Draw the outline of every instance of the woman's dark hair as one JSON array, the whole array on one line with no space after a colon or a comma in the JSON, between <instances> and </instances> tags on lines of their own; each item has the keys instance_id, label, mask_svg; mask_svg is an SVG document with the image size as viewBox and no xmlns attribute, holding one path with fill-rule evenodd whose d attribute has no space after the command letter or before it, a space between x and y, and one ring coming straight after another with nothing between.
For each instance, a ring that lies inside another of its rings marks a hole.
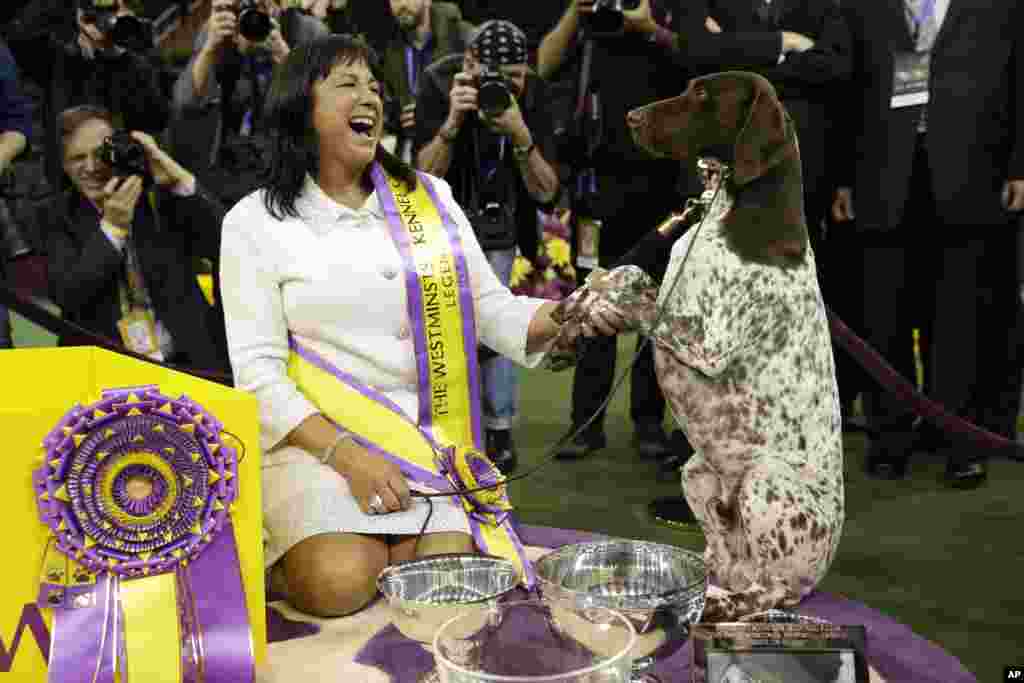
<instances>
[{"instance_id":1,"label":"woman's dark hair","mask_svg":"<svg viewBox=\"0 0 1024 683\"><path fill-rule=\"evenodd\" d=\"M270 214L281 221L286 217L300 217L295 203L304 186L306 175L317 176L319 169L319 155L317 134L312 125L313 85L326 77L336 65L362 62L367 64L373 74L380 80L379 62L372 48L360 37L349 34L333 34L306 43L292 50L285 62L276 69L268 92L264 114L265 130L269 133L271 142L270 167L264 189L264 204ZM378 144L374 158L389 175L403 179L411 190L416 187L417 181L415 170ZM369 166L362 180L368 189L372 188Z\"/></svg>"}]
</instances>

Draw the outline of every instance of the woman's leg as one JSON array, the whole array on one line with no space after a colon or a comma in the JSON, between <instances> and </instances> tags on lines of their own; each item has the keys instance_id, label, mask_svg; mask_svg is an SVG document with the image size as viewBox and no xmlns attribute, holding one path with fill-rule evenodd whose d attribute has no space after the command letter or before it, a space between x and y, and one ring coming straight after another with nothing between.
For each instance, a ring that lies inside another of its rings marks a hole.
<instances>
[{"instance_id":1,"label":"woman's leg","mask_svg":"<svg viewBox=\"0 0 1024 683\"><path fill-rule=\"evenodd\" d=\"M400 536L397 541L390 546L390 564L413 559L436 555L451 553L476 553L473 537L461 532L439 532L424 535L420 537L414 535L410 536Z\"/></svg>"},{"instance_id":2,"label":"woman's leg","mask_svg":"<svg viewBox=\"0 0 1024 683\"><path fill-rule=\"evenodd\" d=\"M310 537L293 546L271 570L271 583L274 590L283 593L289 603L298 610L319 617L337 617L353 613L367 605L377 595L376 580L380 572L389 564L389 550L386 542L382 537L345 533L326 533Z\"/></svg>"}]
</instances>

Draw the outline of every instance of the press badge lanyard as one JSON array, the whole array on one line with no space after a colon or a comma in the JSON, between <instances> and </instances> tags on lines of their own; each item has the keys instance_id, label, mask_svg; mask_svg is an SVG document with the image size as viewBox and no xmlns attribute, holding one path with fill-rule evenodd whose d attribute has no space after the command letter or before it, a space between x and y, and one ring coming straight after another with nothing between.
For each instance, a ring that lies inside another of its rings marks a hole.
<instances>
[{"instance_id":1,"label":"press badge lanyard","mask_svg":"<svg viewBox=\"0 0 1024 683\"><path fill-rule=\"evenodd\" d=\"M118 323L118 328L125 346L134 351L146 355L161 355L160 340L151 299L146 295L139 262L130 237L124 244L125 263L118 281L119 305L121 311L121 319ZM146 196L155 218L159 225L159 215L156 197L152 191L147 191ZM103 210L90 199L90 203L102 218Z\"/></svg>"},{"instance_id":2,"label":"press badge lanyard","mask_svg":"<svg viewBox=\"0 0 1024 683\"><path fill-rule=\"evenodd\" d=\"M912 38L916 46L922 26L933 16L936 5L936 0L924 0L921 9L920 14L915 14L911 8L910 4L905 0L904 6L907 17L913 26L912 31Z\"/></svg>"},{"instance_id":3,"label":"press badge lanyard","mask_svg":"<svg viewBox=\"0 0 1024 683\"><path fill-rule=\"evenodd\" d=\"M428 61L427 56L428 51L432 51L433 36L431 34L427 39L422 49L418 49L411 45L406 45L405 50L405 58L409 91L411 95L415 96L417 89L418 78L422 70L422 66Z\"/></svg>"}]
</instances>

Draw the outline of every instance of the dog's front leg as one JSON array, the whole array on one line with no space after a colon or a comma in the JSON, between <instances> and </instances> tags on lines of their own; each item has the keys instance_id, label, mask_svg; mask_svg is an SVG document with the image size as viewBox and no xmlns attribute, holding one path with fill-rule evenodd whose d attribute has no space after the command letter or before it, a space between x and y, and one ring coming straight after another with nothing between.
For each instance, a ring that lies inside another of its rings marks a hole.
<instances>
[{"instance_id":1,"label":"dog's front leg","mask_svg":"<svg viewBox=\"0 0 1024 683\"><path fill-rule=\"evenodd\" d=\"M553 370L561 370L573 365L581 350L582 340L585 340L584 328L602 327L596 321L614 319L625 324L613 326L622 331L647 331L656 317L657 285L643 271L634 266L623 266L609 271L598 270L591 274L586 283L561 302L550 315L562 328L548 356L547 367Z\"/></svg>"}]
</instances>

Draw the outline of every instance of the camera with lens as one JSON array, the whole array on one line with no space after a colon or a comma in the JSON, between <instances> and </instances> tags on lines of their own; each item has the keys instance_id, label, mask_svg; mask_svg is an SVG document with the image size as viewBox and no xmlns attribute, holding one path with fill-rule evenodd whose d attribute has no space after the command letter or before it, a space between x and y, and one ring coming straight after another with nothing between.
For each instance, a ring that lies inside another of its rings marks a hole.
<instances>
[{"instance_id":1,"label":"camera with lens","mask_svg":"<svg viewBox=\"0 0 1024 683\"><path fill-rule=\"evenodd\" d=\"M483 65L477 81L478 101L479 109L489 117L499 116L512 105L512 93L506 76L497 67Z\"/></svg>"},{"instance_id":2,"label":"camera with lens","mask_svg":"<svg viewBox=\"0 0 1024 683\"><path fill-rule=\"evenodd\" d=\"M507 201L509 190L506 177L505 181L494 181L482 183L473 189L466 205L466 215L483 250L488 251L515 248L517 231L514 205Z\"/></svg>"},{"instance_id":3,"label":"camera with lens","mask_svg":"<svg viewBox=\"0 0 1024 683\"><path fill-rule=\"evenodd\" d=\"M152 49L155 43L154 31L151 22L132 15L118 15L119 0L80 0L79 6L82 12L82 21L95 26L105 36L109 37L114 44L133 52L146 52Z\"/></svg>"},{"instance_id":4,"label":"camera with lens","mask_svg":"<svg viewBox=\"0 0 1024 683\"><path fill-rule=\"evenodd\" d=\"M595 0L593 7L593 13L587 16L585 24L590 33L596 36L617 36L622 34L624 30L624 19L623 12L635 9L639 6L640 0Z\"/></svg>"},{"instance_id":5,"label":"camera with lens","mask_svg":"<svg viewBox=\"0 0 1024 683\"><path fill-rule=\"evenodd\" d=\"M112 169L114 175L124 177L137 175L145 179L150 177L149 168L145 148L141 143L131 136L127 130L118 130L105 139L97 152L98 158Z\"/></svg>"},{"instance_id":6,"label":"camera with lens","mask_svg":"<svg viewBox=\"0 0 1024 683\"><path fill-rule=\"evenodd\" d=\"M240 34L249 41L257 43L265 41L269 36L273 28L271 17L262 7L260 0L240 0L238 7L238 29Z\"/></svg>"}]
</instances>

